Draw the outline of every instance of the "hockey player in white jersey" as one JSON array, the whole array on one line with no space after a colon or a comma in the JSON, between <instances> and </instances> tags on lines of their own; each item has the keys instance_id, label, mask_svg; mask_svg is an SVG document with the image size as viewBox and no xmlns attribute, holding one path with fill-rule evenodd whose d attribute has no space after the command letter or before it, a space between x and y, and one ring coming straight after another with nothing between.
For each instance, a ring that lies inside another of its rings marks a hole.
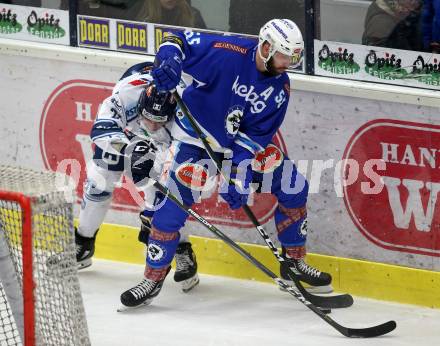
<instances>
[{"instance_id":1,"label":"hockey player in white jersey","mask_svg":"<svg viewBox=\"0 0 440 346\"><path fill-rule=\"evenodd\" d=\"M174 117L176 109L176 102L170 92L158 92L152 81L151 73L152 63L142 63L134 66L127 70L114 88L111 96L104 100L91 130L91 138L95 146L94 156L87 166L87 177L80 211L78 227L75 231L76 255L79 269L86 268L92 264L92 259L95 249L95 242L98 231L110 206L115 185L119 182L123 174L133 179L135 183L149 175L149 169L160 173L164 155L171 142L171 136L167 127ZM183 290L188 291L198 283L196 259L187 237L181 237L176 255L177 268L175 275L175 280L182 283ZM150 220L154 213L155 206L161 197L151 185L144 182L140 188L145 196L145 209L140 213L141 227L139 234L139 240L147 245L151 227ZM139 179L131 173L130 160L137 147L141 149L154 157L154 161L145 161L140 168L147 172Z\"/></svg>"}]
</instances>

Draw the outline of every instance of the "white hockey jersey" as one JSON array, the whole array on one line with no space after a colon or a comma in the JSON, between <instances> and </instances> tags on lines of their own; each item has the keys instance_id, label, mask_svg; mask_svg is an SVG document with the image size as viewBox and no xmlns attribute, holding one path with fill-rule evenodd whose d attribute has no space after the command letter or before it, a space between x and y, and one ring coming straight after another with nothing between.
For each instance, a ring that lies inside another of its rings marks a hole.
<instances>
[{"instance_id":1,"label":"white hockey jersey","mask_svg":"<svg viewBox=\"0 0 440 346\"><path fill-rule=\"evenodd\" d=\"M149 73L135 73L120 80L113 89L112 95L105 99L101 106L91 131L91 140L104 151L112 154L121 155L120 151L123 146L127 145L132 141L142 139L153 140L156 145L160 147L168 147L172 139L168 128L169 124L154 132L148 132L148 129L143 126L140 118L137 112L138 101L141 93L147 83L153 80Z\"/></svg>"}]
</instances>

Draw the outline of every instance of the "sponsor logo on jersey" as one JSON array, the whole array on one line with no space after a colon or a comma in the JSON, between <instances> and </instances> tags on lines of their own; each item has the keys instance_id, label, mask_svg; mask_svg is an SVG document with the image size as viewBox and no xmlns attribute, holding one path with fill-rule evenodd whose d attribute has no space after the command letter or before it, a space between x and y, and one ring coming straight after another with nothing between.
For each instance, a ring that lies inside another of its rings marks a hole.
<instances>
[{"instance_id":1,"label":"sponsor logo on jersey","mask_svg":"<svg viewBox=\"0 0 440 346\"><path fill-rule=\"evenodd\" d=\"M284 156L281 150L276 146L272 144L269 144L264 151L257 154L255 158L252 162L252 169L257 172L262 173L268 173L272 172L281 165L284 159Z\"/></svg>"},{"instance_id":2,"label":"sponsor logo on jersey","mask_svg":"<svg viewBox=\"0 0 440 346\"><path fill-rule=\"evenodd\" d=\"M359 176L355 183L344 187L344 198L347 209L353 221L363 235L372 242L379 246L390 250L435 256L440 256L440 208L438 195L440 191L440 126L418 123L384 119L367 122L353 134L345 150L344 158L357 161ZM343 174L348 177L352 165L347 165Z\"/></svg>"},{"instance_id":3,"label":"sponsor logo on jersey","mask_svg":"<svg viewBox=\"0 0 440 346\"><path fill-rule=\"evenodd\" d=\"M248 49L231 43L225 42L215 42L213 46L213 48L219 48L233 51L244 55L247 54L248 50Z\"/></svg>"},{"instance_id":4,"label":"sponsor logo on jersey","mask_svg":"<svg viewBox=\"0 0 440 346\"><path fill-rule=\"evenodd\" d=\"M200 165L192 163L184 163L179 166L176 171L176 176L179 182L183 185L193 190L202 191L206 183L208 176L208 172L206 168Z\"/></svg>"},{"instance_id":5,"label":"sponsor logo on jersey","mask_svg":"<svg viewBox=\"0 0 440 346\"><path fill-rule=\"evenodd\" d=\"M251 105L251 112L255 114L255 113L259 113L263 111L267 106L266 102L272 94L275 89L271 85L260 93L255 92L255 87L252 85L249 86L244 84L240 84L239 81L240 76L238 74L232 86L232 91L237 95L244 98L247 103L248 101Z\"/></svg>"},{"instance_id":6,"label":"sponsor logo on jersey","mask_svg":"<svg viewBox=\"0 0 440 346\"><path fill-rule=\"evenodd\" d=\"M227 134L230 137L235 137L239 129L241 120L243 116L244 111L242 106L234 106L229 109L227 117L225 118Z\"/></svg>"}]
</instances>

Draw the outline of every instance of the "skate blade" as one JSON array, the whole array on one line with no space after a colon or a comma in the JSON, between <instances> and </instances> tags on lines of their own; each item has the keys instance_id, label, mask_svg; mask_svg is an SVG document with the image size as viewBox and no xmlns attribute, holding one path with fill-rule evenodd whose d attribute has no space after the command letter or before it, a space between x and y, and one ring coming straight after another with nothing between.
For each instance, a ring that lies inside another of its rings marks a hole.
<instances>
[{"instance_id":1,"label":"skate blade","mask_svg":"<svg viewBox=\"0 0 440 346\"><path fill-rule=\"evenodd\" d=\"M80 270L84 269L91 266L92 264L92 259L90 258L88 259L87 259L77 263L77 269Z\"/></svg>"},{"instance_id":2,"label":"skate blade","mask_svg":"<svg viewBox=\"0 0 440 346\"><path fill-rule=\"evenodd\" d=\"M305 290L310 293L315 294L326 294L333 293L333 288L331 284L330 285L318 286L307 286L309 285L304 286ZM293 281L287 280L283 280L285 284L295 287L295 285ZM287 291L281 287L278 288L282 291Z\"/></svg>"},{"instance_id":3,"label":"skate blade","mask_svg":"<svg viewBox=\"0 0 440 346\"><path fill-rule=\"evenodd\" d=\"M138 309L142 307L144 307L150 305L153 299L153 298L149 299L148 299L142 303L136 306L131 307L123 305L120 306L117 310L117 312L125 312Z\"/></svg>"},{"instance_id":4,"label":"skate blade","mask_svg":"<svg viewBox=\"0 0 440 346\"><path fill-rule=\"evenodd\" d=\"M183 292L186 293L190 291L196 286L198 285L200 281L197 272L194 276L189 279L185 280L181 282Z\"/></svg>"}]
</instances>

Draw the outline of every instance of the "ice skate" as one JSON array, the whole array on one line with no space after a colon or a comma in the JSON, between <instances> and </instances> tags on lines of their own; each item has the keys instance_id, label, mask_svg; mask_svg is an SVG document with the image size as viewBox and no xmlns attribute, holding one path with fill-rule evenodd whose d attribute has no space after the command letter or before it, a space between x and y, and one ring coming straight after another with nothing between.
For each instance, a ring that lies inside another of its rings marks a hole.
<instances>
[{"instance_id":1,"label":"ice skate","mask_svg":"<svg viewBox=\"0 0 440 346\"><path fill-rule=\"evenodd\" d=\"M149 305L153 300L160 292L166 277L171 268L170 266L162 269L154 269L146 268L146 275L140 283L126 291L121 294L120 298L122 305L117 311L120 312L126 311L131 309Z\"/></svg>"},{"instance_id":2,"label":"ice skate","mask_svg":"<svg viewBox=\"0 0 440 346\"><path fill-rule=\"evenodd\" d=\"M90 238L89 237L85 237L79 234L77 229L75 226L75 233L76 255L76 259L78 267L78 270L86 268L92 265L92 256L94 255L95 247L95 243L97 231L96 231L94 236Z\"/></svg>"},{"instance_id":3,"label":"ice skate","mask_svg":"<svg viewBox=\"0 0 440 346\"><path fill-rule=\"evenodd\" d=\"M304 259L305 254L305 250L303 246L299 247L291 247L286 250L283 246L282 251L282 255L289 268L280 265L280 275L285 282L290 285L294 285L292 280L290 279L289 275L296 275L300 281L311 286L305 288L311 293L330 293L334 291L331 285L332 278L330 274L322 272L306 263Z\"/></svg>"},{"instance_id":4,"label":"ice skate","mask_svg":"<svg viewBox=\"0 0 440 346\"><path fill-rule=\"evenodd\" d=\"M186 293L193 289L199 282L199 278L197 272L197 266L196 257L189 242L183 242L178 245L175 256L176 264L176 268L174 276L174 280L181 283L182 287L182 291Z\"/></svg>"}]
</instances>

